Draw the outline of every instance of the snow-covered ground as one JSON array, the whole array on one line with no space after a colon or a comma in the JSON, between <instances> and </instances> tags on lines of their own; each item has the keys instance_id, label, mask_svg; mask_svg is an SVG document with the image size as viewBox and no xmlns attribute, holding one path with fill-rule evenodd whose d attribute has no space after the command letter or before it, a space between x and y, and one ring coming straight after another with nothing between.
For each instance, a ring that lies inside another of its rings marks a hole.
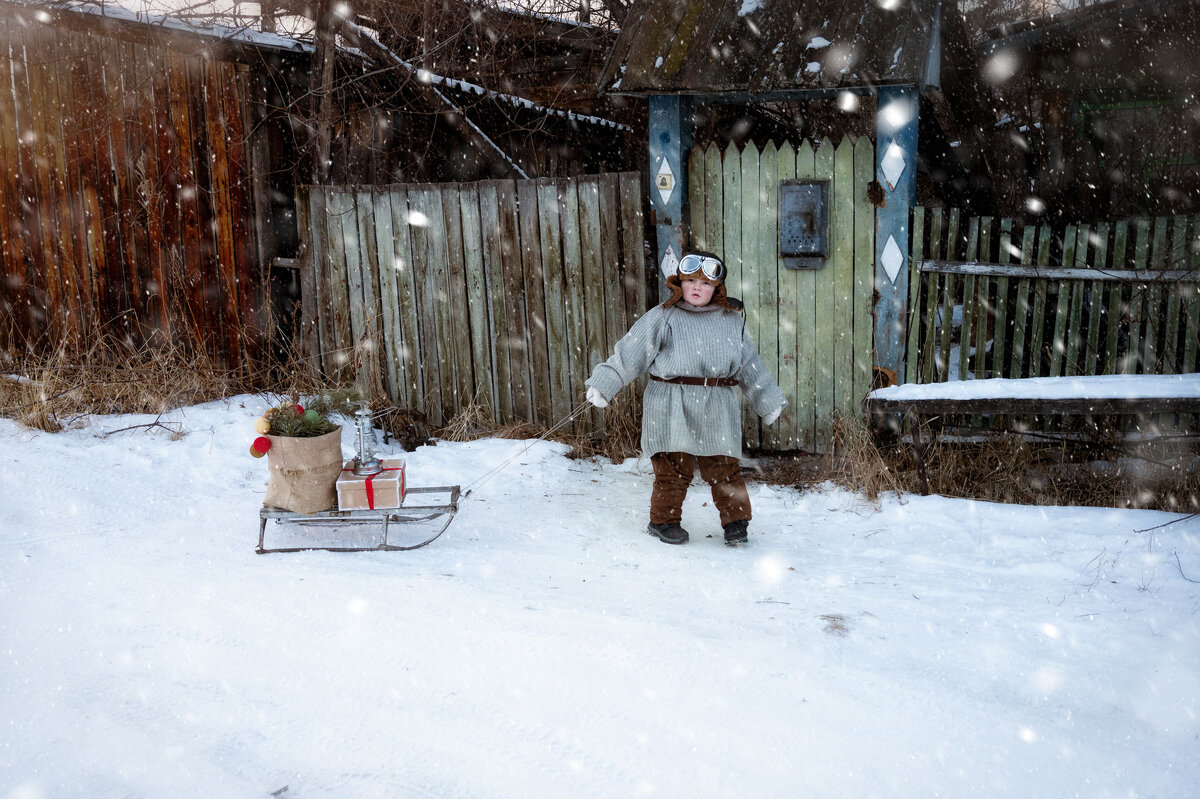
<instances>
[{"instance_id":1,"label":"snow-covered ground","mask_svg":"<svg viewBox=\"0 0 1200 799\"><path fill-rule=\"evenodd\" d=\"M1194 797L1200 773L1200 521L1152 511L1014 507L928 497L889 498L877 505L835 488L806 492L752 484L755 514L749 547L726 549L704 485L694 485L683 519L694 540L683 548L664 545L644 532L650 485L648 461L569 461L562 445L494 440L426 447L407 455L411 484L469 483L516 454L512 464L468 495L450 529L430 546L412 552L253 554L267 466L246 453L264 399L245 397L183 409L159 419L167 426L102 433L153 421L150 417L96 417L83 429L50 435L0 421L0 797L608 797Z\"/></svg>"}]
</instances>

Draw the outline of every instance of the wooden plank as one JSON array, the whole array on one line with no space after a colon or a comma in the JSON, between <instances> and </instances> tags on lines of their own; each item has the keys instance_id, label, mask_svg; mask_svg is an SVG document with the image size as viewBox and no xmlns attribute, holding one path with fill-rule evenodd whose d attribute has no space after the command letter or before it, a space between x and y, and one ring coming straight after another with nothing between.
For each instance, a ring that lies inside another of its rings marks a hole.
<instances>
[{"instance_id":1,"label":"wooden plank","mask_svg":"<svg viewBox=\"0 0 1200 799\"><path fill-rule=\"evenodd\" d=\"M374 193L371 187L361 185L355 193L355 199L363 284L363 305L365 312L365 341L362 345L364 349L361 359L365 372L363 385L371 390L369 396L385 394L384 379L386 368L384 363L385 347L382 331L382 315L380 277L381 262L385 253L390 257L390 247L382 251L378 248L377 222Z\"/></svg>"},{"instance_id":2,"label":"wooden plank","mask_svg":"<svg viewBox=\"0 0 1200 799\"><path fill-rule=\"evenodd\" d=\"M47 90L54 104L55 113L52 120L52 146L58 203L57 212L62 257L61 296L64 336L72 343L81 341L84 334L83 317L84 311L79 263L84 257L80 249L87 244L82 238L81 209L77 199L80 193L76 168L78 163L77 138L66 131L73 123L65 109L75 106L69 59L56 59L47 70ZM65 54L70 44L60 31L51 30L53 52Z\"/></svg>"},{"instance_id":3,"label":"wooden plank","mask_svg":"<svg viewBox=\"0 0 1200 799\"><path fill-rule=\"evenodd\" d=\"M964 280L959 346L958 380L968 380L976 299L976 277L969 273ZM980 219L974 216L969 223L967 259L972 261L976 258L978 251Z\"/></svg>"},{"instance_id":4,"label":"wooden plank","mask_svg":"<svg viewBox=\"0 0 1200 799\"><path fill-rule=\"evenodd\" d=\"M1043 376L1048 372L1049 357L1044 348L1044 323L1049 300L1049 280L1037 279L1034 285L1034 298L1031 335L1029 376ZM1044 265L1049 263L1052 232L1049 226L1040 226L1036 255L1036 260L1039 265Z\"/></svg>"},{"instance_id":5,"label":"wooden plank","mask_svg":"<svg viewBox=\"0 0 1200 799\"><path fill-rule=\"evenodd\" d=\"M211 218L208 223L214 243L215 269L213 276L219 293L228 363L230 368L241 368L244 356L243 345L244 341L243 316L249 317L250 308L244 307L241 301L235 249L234 222L232 204L229 153L226 139L230 124L223 111L221 100L224 90L218 75L221 66L215 59L204 62L203 76L205 93L203 107L208 145L211 154L210 177Z\"/></svg>"},{"instance_id":6,"label":"wooden plank","mask_svg":"<svg viewBox=\"0 0 1200 799\"><path fill-rule=\"evenodd\" d=\"M736 296L740 296L744 304L746 319L745 329L757 346L760 338L759 326L761 317L759 244L762 236L761 204L759 195L761 155L756 145L748 141L741 155L741 181L742 193L740 201L741 282L729 290ZM742 402L742 424L743 446L750 449L758 448L761 444L759 420L743 395Z\"/></svg>"},{"instance_id":7,"label":"wooden plank","mask_svg":"<svg viewBox=\"0 0 1200 799\"><path fill-rule=\"evenodd\" d=\"M316 326L317 308L316 268L315 264L310 201L310 187L302 185L296 187L295 196L298 242L298 274L300 290L300 321L295 330L296 337L293 347L299 358L308 364L311 377L320 375L319 346L320 336Z\"/></svg>"},{"instance_id":8,"label":"wooden plank","mask_svg":"<svg viewBox=\"0 0 1200 799\"><path fill-rule=\"evenodd\" d=\"M133 206L131 201L130 168L125 133L124 92L121 85L121 73L125 71L120 59L120 43L108 37L97 51L99 59L90 67L98 73L102 88L104 124L95 132L108 151L108 161L102 164L101 184L103 200L111 211L104 222L115 259L108 266L113 279L120 282L114 295L118 298L121 332L132 341L142 341L140 325L144 316L143 285L139 280L137 258L132 236ZM214 339L221 354L216 361L231 366L229 352L224 345L223 330L212 336L211 328L221 328L221 310L205 307L206 317L210 326L209 336Z\"/></svg>"},{"instance_id":9,"label":"wooden plank","mask_svg":"<svg viewBox=\"0 0 1200 799\"><path fill-rule=\"evenodd\" d=\"M373 187L371 191L371 212L374 220L375 246L378 261L377 274L380 318L377 328L379 335L379 357L385 380L386 393L391 403L399 407L404 407L404 368L400 353L403 336L400 329L398 292L396 279L397 269L391 200L391 193L383 187Z\"/></svg>"},{"instance_id":10,"label":"wooden plank","mask_svg":"<svg viewBox=\"0 0 1200 799\"><path fill-rule=\"evenodd\" d=\"M835 272L828 264L817 272L815 286L815 371L814 375L815 393L815 448L818 452L831 453L833 446L833 411L836 406L835 372L833 355L834 337L840 322L834 315L834 305L836 290ZM829 138L824 138L814 157L814 179L834 181L835 177L835 152Z\"/></svg>"},{"instance_id":11,"label":"wooden plank","mask_svg":"<svg viewBox=\"0 0 1200 799\"><path fill-rule=\"evenodd\" d=\"M479 184L480 217L483 265L487 285L491 346L491 359L494 376L493 390L496 421L509 425L516 420L513 407L513 391L509 359L511 334L508 329L508 304L506 300L505 274L498 194L498 182L484 181Z\"/></svg>"},{"instance_id":12,"label":"wooden plank","mask_svg":"<svg viewBox=\"0 0 1200 799\"><path fill-rule=\"evenodd\" d=\"M1200 371L1200 365L1197 361L1197 354L1200 349L1200 287L1196 283L1180 287L1184 297L1186 323L1184 330L1182 372ZM1190 269L1200 272L1200 215L1192 217L1189 241L1190 259Z\"/></svg>"},{"instance_id":13,"label":"wooden plank","mask_svg":"<svg viewBox=\"0 0 1200 799\"><path fill-rule=\"evenodd\" d=\"M361 195L348 187L339 187L338 194L339 209L344 213L341 219L347 285L348 307L350 323L350 343L353 365L353 378L360 391L366 396L370 396L372 384L368 360L372 337L370 297L370 278L368 258L362 227L363 219Z\"/></svg>"},{"instance_id":14,"label":"wooden plank","mask_svg":"<svg viewBox=\"0 0 1200 799\"><path fill-rule=\"evenodd\" d=\"M469 321L470 351L473 380L471 389L473 400L481 405L492 419L496 419L495 382L492 353L493 330L489 324L489 303L487 278L484 267L483 232L481 224L480 185L463 183L460 187L459 212L461 223L467 316Z\"/></svg>"},{"instance_id":15,"label":"wooden plank","mask_svg":"<svg viewBox=\"0 0 1200 799\"><path fill-rule=\"evenodd\" d=\"M166 49L151 46L146 53L154 98L155 148L153 158L159 169L159 179L154 188L154 203L157 207L163 241L164 289L172 343L186 343L190 339L192 319L187 309L189 297L187 292L185 267L186 253L183 241L182 203L178 187L182 184L183 170L180 150L177 146L173 113L175 106L171 89L172 63ZM320 204L321 216L313 215L313 222L325 230L324 197L312 196L310 202ZM99 296L99 266L93 263L94 285ZM93 206L98 208L98 201L88 196L89 216ZM92 256L94 261L96 248L93 243ZM86 153L89 148L81 147Z\"/></svg>"},{"instance_id":16,"label":"wooden plank","mask_svg":"<svg viewBox=\"0 0 1200 799\"><path fill-rule=\"evenodd\" d=\"M1070 311L1071 282L1064 280L1058 280L1057 287L1053 332L1050 351L1051 363L1050 376L1059 376L1063 374L1064 363L1067 350L1067 327ZM1074 256L1077 240L1077 226L1069 225L1066 229L1064 240L1063 264L1074 263Z\"/></svg>"},{"instance_id":17,"label":"wooden plank","mask_svg":"<svg viewBox=\"0 0 1200 799\"><path fill-rule=\"evenodd\" d=\"M458 393L455 336L459 326L454 314L453 293L450 289L450 259L444 194L446 187L439 184L431 186L426 198L429 233L427 243L429 258L423 277L432 283L427 292L431 302L433 329L439 351L439 403L434 416L436 425L447 424L461 407L461 399ZM457 199L452 204L457 212ZM427 337L422 343L428 345Z\"/></svg>"},{"instance_id":18,"label":"wooden plank","mask_svg":"<svg viewBox=\"0 0 1200 799\"><path fill-rule=\"evenodd\" d=\"M446 324L447 341L453 356L454 393L453 414L457 415L475 399L475 382L472 367L472 348L466 290L466 274L461 215L461 191L458 184L446 184L441 191L447 271L447 282L442 286L448 301L442 306L447 314Z\"/></svg>"},{"instance_id":19,"label":"wooden plank","mask_svg":"<svg viewBox=\"0 0 1200 799\"><path fill-rule=\"evenodd\" d=\"M776 442L778 448L785 450L799 449L802 445L797 423L797 407L802 402L808 404L798 391L798 335L800 300L799 287L801 270L778 268L779 287L778 300L778 371L775 376L787 402L779 420L767 429L774 428L778 438ZM780 183L796 178L796 152L790 143L785 142L777 151L777 177ZM740 204L740 190L736 194ZM739 206L738 220L740 224L740 210Z\"/></svg>"},{"instance_id":20,"label":"wooden plank","mask_svg":"<svg viewBox=\"0 0 1200 799\"><path fill-rule=\"evenodd\" d=\"M1128 298L1129 286L1125 284L1118 284L1110 289L1108 312L1109 324L1106 337L1106 361L1104 372L1125 373L1128 366L1128 357L1118 349L1121 338L1120 333L1129 326L1129 302ZM1128 239L1128 223L1120 220L1115 226L1111 254L1111 269L1114 273L1126 267L1126 254Z\"/></svg>"},{"instance_id":21,"label":"wooden plank","mask_svg":"<svg viewBox=\"0 0 1200 799\"><path fill-rule=\"evenodd\" d=\"M1144 293L1144 311L1145 325L1142 343L1142 373L1148 374L1160 372L1160 357L1161 353L1159 338L1162 333L1160 315L1161 293L1156 283L1149 283ZM1138 264L1143 264L1151 268L1165 268L1166 264L1165 252L1166 232L1166 223L1164 217L1154 219L1150 240L1149 262L1138 259Z\"/></svg>"},{"instance_id":22,"label":"wooden plank","mask_svg":"<svg viewBox=\"0 0 1200 799\"><path fill-rule=\"evenodd\" d=\"M707 241L705 224L706 216L707 193L705 175L705 156L703 148L694 148L689 152L688 165L690 223L689 235L691 244L685 245L693 249L707 249ZM656 191L652 186L651 191Z\"/></svg>"},{"instance_id":23,"label":"wooden plank","mask_svg":"<svg viewBox=\"0 0 1200 799\"><path fill-rule=\"evenodd\" d=\"M560 222L561 210L557 182L544 178L536 181L538 221L546 316L546 327L551 410L549 419L551 425L568 418L574 406L571 390L569 353L572 343L568 331L565 294L562 237Z\"/></svg>"},{"instance_id":24,"label":"wooden plank","mask_svg":"<svg viewBox=\"0 0 1200 799\"><path fill-rule=\"evenodd\" d=\"M826 268L833 271L834 289L834 315L833 340L835 409L844 416L857 416L862 397L855 397L853 391L854 346L853 335L853 321L855 288L854 275L854 202L855 198L853 144L846 136L834 151L834 181L831 187L831 216L830 220L831 256ZM901 323L904 319L903 315L897 317L897 323Z\"/></svg>"},{"instance_id":25,"label":"wooden plank","mask_svg":"<svg viewBox=\"0 0 1200 799\"><path fill-rule=\"evenodd\" d=\"M1102 365L1101 340L1102 317L1106 316L1105 311L1106 289L1111 290L1119 287L1108 285L1102 281L1094 281L1091 286L1091 302L1087 305L1088 317L1086 347L1082 373L1090 375L1101 374ZM1097 225L1093 238L1095 252L1092 267L1099 271L1104 271L1107 266L1107 256L1110 228L1107 222Z\"/></svg>"},{"instance_id":26,"label":"wooden plank","mask_svg":"<svg viewBox=\"0 0 1200 799\"><path fill-rule=\"evenodd\" d=\"M28 280L31 268L30 255L26 242L31 238L28 232L27 214L0 213L0 253L3 259L0 287L0 308L4 309L13 323L10 329L0 329L0 344L15 350L30 343L23 335L27 330L25 314ZM22 174L21 154L18 139L17 108L23 101L15 96L13 90L14 73L19 71L20 50L11 31L0 31L0 190L6 198L21 196Z\"/></svg>"},{"instance_id":27,"label":"wooden plank","mask_svg":"<svg viewBox=\"0 0 1200 799\"><path fill-rule=\"evenodd\" d=\"M609 330L608 314L603 306L605 294L604 272L601 260L599 196L599 181L595 176L582 176L575 181L578 204L578 222L583 293L587 299L585 327L588 374L600 363L604 362L612 351L616 342L625 332L625 328ZM593 410L590 419L593 429L604 432L604 411Z\"/></svg>"},{"instance_id":28,"label":"wooden plank","mask_svg":"<svg viewBox=\"0 0 1200 799\"><path fill-rule=\"evenodd\" d=\"M808 451L817 451L815 394L816 390L816 373L818 356L816 326L816 290L817 270L791 270L795 275L795 290L797 297L796 321L797 361L795 388L791 395L785 387L785 396L789 402L789 411L793 416L797 439L797 446ZM802 141L796 151L796 179L813 179L815 175L815 153L809 141Z\"/></svg>"},{"instance_id":29,"label":"wooden plank","mask_svg":"<svg viewBox=\"0 0 1200 799\"><path fill-rule=\"evenodd\" d=\"M228 199L232 221L233 252L236 261L235 276L239 308L243 309L237 330L241 343L243 373L248 374L264 361L264 331L261 325L267 317L271 302L268 261L260 260L254 239L253 218L254 203L250 193L253 183L249 157L248 138L246 134L248 117L244 95L248 67L222 61L219 74L222 90L220 97L226 129L226 155L229 165L229 184Z\"/></svg>"},{"instance_id":30,"label":"wooden plank","mask_svg":"<svg viewBox=\"0 0 1200 799\"><path fill-rule=\"evenodd\" d=\"M905 378L903 382L919 382L923 363L928 359L921 350L921 338L925 325L921 315L924 306L922 294L923 290L927 292L927 280L915 269L915 265L925 258L924 238L925 234L925 221L928 209L918 205L911 210L910 267L908 309L905 315L907 329ZM936 285L936 275L932 278Z\"/></svg>"},{"instance_id":31,"label":"wooden plank","mask_svg":"<svg viewBox=\"0 0 1200 799\"><path fill-rule=\"evenodd\" d=\"M645 224L643 209L644 196L642 174L638 172L626 172L619 175L619 186L621 207L622 275L625 287L626 305L626 323L629 327L647 311L649 286L645 256L644 236ZM632 412L636 418L640 418L642 398L647 377L643 376L636 381L637 390L633 398Z\"/></svg>"},{"instance_id":32,"label":"wooden plank","mask_svg":"<svg viewBox=\"0 0 1200 799\"><path fill-rule=\"evenodd\" d=\"M647 311L647 278L645 257L642 177L640 172L623 172L617 174L619 205L620 260L622 281L625 297L625 310L627 322L630 326Z\"/></svg>"},{"instance_id":33,"label":"wooden plank","mask_svg":"<svg viewBox=\"0 0 1200 799\"><path fill-rule=\"evenodd\" d=\"M550 427L554 422L550 391L550 381L544 276L539 238L536 184L523 180L516 183L519 207L520 242L526 294L526 324L529 330L530 344L529 353L532 381L533 422Z\"/></svg>"},{"instance_id":34,"label":"wooden plank","mask_svg":"<svg viewBox=\"0 0 1200 799\"><path fill-rule=\"evenodd\" d=\"M610 350L631 325L624 308L624 290L620 267L621 251L619 235L619 193L615 174L603 174L598 177L599 246L603 286L603 295L605 308L607 329L610 336ZM641 378L632 384L630 392L620 402L631 402L636 408L644 382Z\"/></svg>"},{"instance_id":35,"label":"wooden plank","mask_svg":"<svg viewBox=\"0 0 1200 799\"><path fill-rule=\"evenodd\" d=\"M251 267L256 275L253 293L255 306L261 309L271 309L271 283L268 265L280 248L275 232L271 195L270 174L270 154L268 144L267 75L240 64L237 74L238 102L241 111L245 170L239 182L246 194L246 210L249 229L248 235L253 241L253 259ZM269 313L259 314L260 326L259 332L264 340L273 336L275 326ZM244 245L249 248L251 244L249 240Z\"/></svg>"},{"instance_id":36,"label":"wooden plank","mask_svg":"<svg viewBox=\"0 0 1200 799\"><path fill-rule=\"evenodd\" d=\"M134 74L138 76L138 124L141 139L138 146L142 185L140 204L146 220L146 244L149 262L149 303L152 309L153 324L161 338L169 342L172 337L172 324L167 296L168 288L167 243L164 236L165 216L162 165L157 157L158 125L158 108L167 100L158 95L159 82L153 72L157 62L152 47L132 42L130 58L134 66ZM81 219L81 235L86 230ZM86 266L81 258L81 268ZM78 162L78 154L72 160Z\"/></svg>"},{"instance_id":37,"label":"wooden plank","mask_svg":"<svg viewBox=\"0 0 1200 799\"><path fill-rule=\"evenodd\" d=\"M191 323L190 332L193 344L200 344L206 340L205 332L211 328L204 296L204 275L201 263L199 194L198 177L195 164L188 82L188 63L185 58L169 51L166 55L172 140L170 145L174 151L175 182L172 187L179 209L179 226L177 230L182 280L178 288L184 293L186 319ZM101 212L107 215L104 199L107 192L99 191ZM109 251L105 256L110 259L114 256ZM111 238L106 231L106 241Z\"/></svg>"},{"instance_id":38,"label":"wooden plank","mask_svg":"<svg viewBox=\"0 0 1200 799\"><path fill-rule=\"evenodd\" d=\"M1088 292L1088 281L1078 281L1073 284L1068 327L1066 333L1066 350L1064 362L1064 372L1069 376L1082 374L1079 366L1082 317L1084 297ZM1082 225L1077 229L1074 264L1078 268L1086 268L1089 240L1090 226Z\"/></svg>"},{"instance_id":39,"label":"wooden plank","mask_svg":"<svg viewBox=\"0 0 1200 799\"><path fill-rule=\"evenodd\" d=\"M425 408L420 347L418 294L411 236L412 229L407 190L405 186L393 186L390 191L391 225L393 241L393 277L395 284L400 339L392 345L400 364L399 374L403 376L402 390L403 408L424 412Z\"/></svg>"},{"instance_id":40,"label":"wooden plank","mask_svg":"<svg viewBox=\"0 0 1200 799\"><path fill-rule=\"evenodd\" d=\"M185 60L185 93L182 99L186 105L192 146L194 183L188 188L194 196L197 223L196 244L198 251L196 270L204 313L205 337L210 343L210 350L218 360L226 360L221 354L228 351L226 345L227 331L223 322L222 304L214 299L220 294L219 268L215 238L210 224L213 218L211 165L213 158L207 132L205 90L205 58L190 57Z\"/></svg>"},{"instance_id":41,"label":"wooden plank","mask_svg":"<svg viewBox=\"0 0 1200 799\"><path fill-rule=\"evenodd\" d=\"M759 178L760 208L758 247L759 322L756 346L768 373L774 377L779 374L779 350L778 333L780 325L779 310L779 257L778 206L779 202L778 151L773 142L769 142L761 154ZM780 441L778 425L762 426L756 414L752 414L752 421L758 424L761 447L768 450L779 450Z\"/></svg>"},{"instance_id":42,"label":"wooden plank","mask_svg":"<svg viewBox=\"0 0 1200 799\"><path fill-rule=\"evenodd\" d=\"M564 290L569 362L569 396L573 406L583 400L586 394L585 382L594 366L604 360L602 349L588 334L588 311L589 301L594 305L595 295L589 293L586 288L581 241L578 179L561 179L557 182L562 239ZM634 175L632 180L622 180L622 202L636 204L639 217L643 195L639 176ZM595 423L596 416L603 417L602 411L590 408L585 416L576 419L570 430L576 434L590 433L600 429ZM627 269L639 268L642 274L641 302L643 308L646 294L643 259L638 257L635 268L626 263ZM625 238L633 238L632 232L637 232L636 241L639 257L643 251L640 226L634 231L624 231ZM623 211L623 224L629 224L628 211ZM593 344L597 344L596 351L592 351Z\"/></svg>"},{"instance_id":43,"label":"wooden plank","mask_svg":"<svg viewBox=\"0 0 1200 799\"><path fill-rule=\"evenodd\" d=\"M1001 275L995 280L996 290L992 354L992 368L990 374L996 377L1004 376L1008 361L1007 343L1010 338L1010 279L1005 275ZM1012 236L1013 222L1011 218L1005 217L1000 220L1000 236L997 261L1007 265L1011 264L1013 253Z\"/></svg>"},{"instance_id":44,"label":"wooden plank","mask_svg":"<svg viewBox=\"0 0 1200 799\"><path fill-rule=\"evenodd\" d=\"M1129 322L1126 373L1138 373L1143 371L1143 364L1148 288L1148 284L1131 286L1129 297ZM1148 219L1135 219L1134 224L1131 262L1133 270L1147 269L1150 261L1150 232L1151 224Z\"/></svg>"},{"instance_id":45,"label":"wooden plank","mask_svg":"<svg viewBox=\"0 0 1200 799\"><path fill-rule=\"evenodd\" d=\"M715 143L711 143L704 151L704 181L708 191L704 207L704 249L716 253L722 253L725 249L723 234L723 194L721 152Z\"/></svg>"},{"instance_id":46,"label":"wooden plank","mask_svg":"<svg viewBox=\"0 0 1200 799\"><path fill-rule=\"evenodd\" d=\"M942 366L939 375L940 382L952 379L950 360L954 325L953 316L962 281L954 275L947 274L943 279L942 324L940 336L938 361ZM947 227L945 256L952 259L957 255L960 225L960 210L955 208L950 211Z\"/></svg>"},{"instance_id":47,"label":"wooden plank","mask_svg":"<svg viewBox=\"0 0 1200 799\"><path fill-rule=\"evenodd\" d=\"M875 153L874 142L864 135L855 143L853 184L854 212L854 269L853 328L854 376L852 381L854 403L849 412L857 415L861 413L861 400L871 390L873 371L873 348L874 320L872 310L875 274L874 253L875 210L867 195L867 188L875 176Z\"/></svg>"},{"instance_id":48,"label":"wooden plank","mask_svg":"<svg viewBox=\"0 0 1200 799\"><path fill-rule=\"evenodd\" d=\"M1027 332L1031 329L1030 308L1030 294L1035 282L1029 279L1018 279L1016 298L1012 345L1007 376L1013 379L1027 376L1022 367L1026 357ZM1020 259L1022 264L1031 264L1033 260L1036 227L1032 224L1028 224L1023 227ZM1036 356L1028 359L1036 365Z\"/></svg>"},{"instance_id":49,"label":"wooden plank","mask_svg":"<svg viewBox=\"0 0 1200 799\"><path fill-rule=\"evenodd\" d=\"M525 307L527 301L517 211L517 189L515 181L498 181L497 196L502 261L504 273L504 285L507 337L505 344L508 351L513 399L514 421L534 422L530 364L530 338Z\"/></svg>"},{"instance_id":50,"label":"wooden plank","mask_svg":"<svg viewBox=\"0 0 1200 799\"><path fill-rule=\"evenodd\" d=\"M27 83L30 116L20 129L28 140L29 159L24 159L24 171L31 174L38 190L30 196L40 236L35 246L37 268L30 281L37 291L33 298L35 309L43 321L38 326L52 342L59 340L62 334L60 299L62 284L63 255L58 245L61 237L57 212L57 187L52 168L53 160L49 148L51 133L46 127L55 116L46 85L48 72L53 72L53 61L47 64L41 54L49 51L51 42L46 28L39 25L25 28L23 35L25 54L25 76ZM121 313L128 310L123 291L116 318L124 322L126 317ZM124 284L123 278L117 284L118 288Z\"/></svg>"},{"instance_id":51,"label":"wooden plank","mask_svg":"<svg viewBox=\"0 0 1200 799\"><path fill-rule=\"evenodd\" d=\"M1163 355L1163 373L1175 373L1179 371L1180 351L1179 342L1180 338L1180 305L1181 293L1176 286L1168 286L1163 289L1165 308L1165 317ZM1186 247L1187 217L1182 215L1176 215L1172 220L1168 266L1173 270L1177 271L1188 263Z\"/></svg>"},{"instance_id":52,"label":"wooden plank","mask_svg":"<svg viewBox=\"0 0 1200 799\"><path fill-rule=\"evenodd\" d=\"M53 169L57 203L55 215L59 238L60 264L60 311L63 333L67 341L78 343L92 331L84 316L90 315L85 287L89 282L85 214L83 205L80 200L84 193L79 169L81 162L79 147L82 138L75 128L78 123L71 113L81 104L76 89L78 63L73 56L72 36L68 32L47 27L49 51L57 55L44 66L46 99L53 104L44 111L49 117L50 149L53 154ZM139 321L140 328L148 320L143 316ZM95 100L87 97L84 102ZM87 141L89 149L93 142Z\"/></svg>"},{"instance_id":53,"label":"wooden plank","mask_svg":"<svg viewBox=\"0 0 1200 799\"><path fill-rule=\"evenodd\" d=\"M727 291L733 296L741 297L744 253L742 247L741 225L743 194L741 164L741 156L736 144L731 142L726 148L722 162L722 187L720 193L722 216L722 248L717 254L722 257L728 272L726 280Z\"/></svg>"},{"instance_id":54,"label":"wooden plank","mask_svg":"<svg viewBox=\"0 0 1200 799\"><path fill-rule=\"evenodd\" d=\"M926 284L924 299L923 317L925 326L920 363L921 372L916 377L919 382L930 383L945 377L945 363L940 360L939 333L939 307L940 276L935 274L926 276L921 273L914 273L909 280L918 281L924 280ZM929 247L927 254L935 258L942 258L944 214L941 206L931 210L929 229Z\"/></svg>"},{"instance_id":55,"label":"wooden plank","mask_svg":"<svg viewBox=\"0 0 1200 799\"><path fill-rule=\"evenodd\" d=\"M983 277L976 283L976 304L974 316L974 325L975 359L973 372L977 380L987 376L987 367L989 330L993 325L994 306L991 297L992 279ZM990 259L991 247L991 229L994 220L990 217L981 217L980 222L979 247L978 257L981 261Z\"/></svg>"},{"instance_id":56,"label":"wooden plank","mask_svg":"<svg viewBox=\"0 0 1200 799\"><path fill-rule=\"evenodd\" d=\"M442 354L442 340L439 336L436 292L439 287L437 275L436 253L431 240L440 235L433 225L433 198L436 190L429 186L409 185L407 193L409 212L409 229L415 302L417 315L419 344L415 352L420 364L422 410L431 424L441 424L443 409L443 367L451 369Z\"/></svg>"}]
</instances>

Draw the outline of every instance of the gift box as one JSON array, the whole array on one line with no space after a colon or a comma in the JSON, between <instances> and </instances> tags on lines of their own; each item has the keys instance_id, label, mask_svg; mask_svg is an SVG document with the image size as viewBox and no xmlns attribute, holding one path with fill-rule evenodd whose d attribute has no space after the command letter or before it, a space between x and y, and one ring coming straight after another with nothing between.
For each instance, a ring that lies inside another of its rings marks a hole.
<instances>
[{"instance_id":1,"label":"gift box","mask_svg":"<svg viewBox=\"0 0 1200 799\"><path fill-rule=\"evenodd\" d=\"M405 495L405 464L403 459L397 458L392 459L387 458L380 460L384 470L374 475L358 475L353 472L354 461L348 462L336 482L338 505L339 510L354 510L398 508L402 506Z\"/></svg>"}]
</instances>

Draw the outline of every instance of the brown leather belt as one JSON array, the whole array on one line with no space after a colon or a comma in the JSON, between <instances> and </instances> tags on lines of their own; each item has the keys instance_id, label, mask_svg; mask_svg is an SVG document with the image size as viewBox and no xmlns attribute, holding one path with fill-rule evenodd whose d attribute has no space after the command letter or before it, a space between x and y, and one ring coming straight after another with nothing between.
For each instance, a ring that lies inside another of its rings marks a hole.
<instances>
[{"instance_id":1,"label":"brown leather belt","mask_svg":"<svg viewBox=\"0 0 1200 799\"><path fill-rule=\"evenodd\" d=\"M681 376L669 379L665 379L654 375L650 375L651 379L660 382L676 384L700 386L713 387L733 387L738 385L738 380L731 378L720 378L716 377L710 378L693 377Z\"/></svg>"}]
</instances>

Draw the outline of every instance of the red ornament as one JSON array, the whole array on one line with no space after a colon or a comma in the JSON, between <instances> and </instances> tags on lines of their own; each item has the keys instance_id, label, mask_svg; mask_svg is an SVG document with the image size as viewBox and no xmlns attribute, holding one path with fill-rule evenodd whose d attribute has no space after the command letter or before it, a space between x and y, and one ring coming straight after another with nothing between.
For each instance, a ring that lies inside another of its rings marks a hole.
<instances>
[{"instance_id":1,"label":"red ornament","mask_svg":"<svg viewBox=\"0 0 1200 799\"><path fill-rule=\"evenodd\" d=\"M271 441L265 437L262 436L255 438L251 446L252 450L264 454L270 450L271 446Z\"/></svg>"},{"instance_id":2,"label":"red ornament","mask_svg":"<svg viewBox=\"0 0 1200 799\"><path fill-rule=\"evenodd\" d=\"M301 415L306 411L301 405L297 403L298 404L294 404L295 411L297 415Z\"/></svg>"}]
</instances>

